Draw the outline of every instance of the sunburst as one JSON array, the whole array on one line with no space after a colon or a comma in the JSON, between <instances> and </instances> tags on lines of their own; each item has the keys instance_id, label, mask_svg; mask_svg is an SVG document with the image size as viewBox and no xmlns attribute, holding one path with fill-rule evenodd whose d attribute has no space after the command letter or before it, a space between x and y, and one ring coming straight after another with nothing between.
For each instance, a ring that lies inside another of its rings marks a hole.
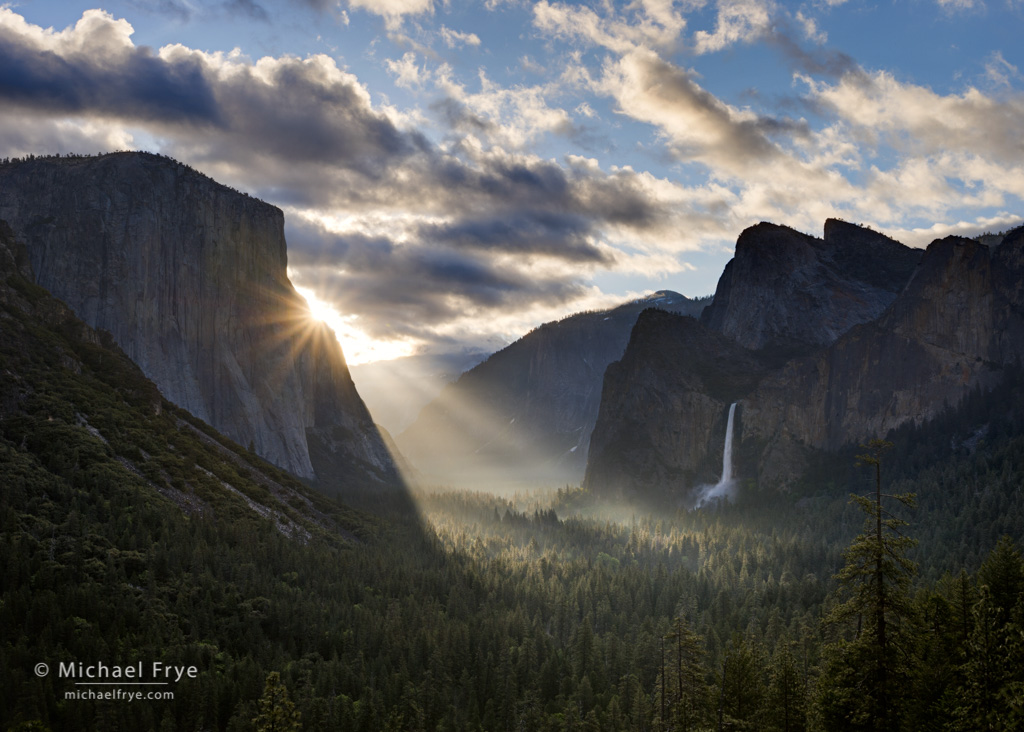
<instances>
[{"instance_id":1,"label":"sunburst","mask_svg":"<svg viewBox=\"0 0 1024 732\"><path fill-rule=\"evenodd\" d=\"M407 340L382 340L374 339L356 325L358 320L356 316L340 314L334 306L322 300L309 288L296 286L295 290L305 299L308 305L310 318L315 322L322 322L331 328L342 347L349 366L377 361L391 360L411 355L414 350L414 344Z\"/></svg>"}]
</instances>

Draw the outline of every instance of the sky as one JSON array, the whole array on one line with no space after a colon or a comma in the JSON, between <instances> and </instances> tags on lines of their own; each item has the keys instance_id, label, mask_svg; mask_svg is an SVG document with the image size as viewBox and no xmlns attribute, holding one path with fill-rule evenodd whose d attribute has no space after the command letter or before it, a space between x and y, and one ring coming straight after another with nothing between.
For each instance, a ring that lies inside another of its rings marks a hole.
<instances>
[{"instance_id":1,"label":"sky","mask_svg":"<svg viewBox=\"0 0 1024 732\"><path fill-rule=\"evenodd\" d=\"M826 0L789 4L770 0L649 0L573 3L550 0L141 0L68 2L28 0L0 5L0 156L137 149L164 153L285 210L290 278L335 327L351 365L421 353L498 349L541 323L668 288L693 297L712 293L741 230L765 219L818 235L828 216L868 225L915 247L937 238L1004 230L1021 223L1024 201L1024 0Z\"/></svg>"}]
</instances>

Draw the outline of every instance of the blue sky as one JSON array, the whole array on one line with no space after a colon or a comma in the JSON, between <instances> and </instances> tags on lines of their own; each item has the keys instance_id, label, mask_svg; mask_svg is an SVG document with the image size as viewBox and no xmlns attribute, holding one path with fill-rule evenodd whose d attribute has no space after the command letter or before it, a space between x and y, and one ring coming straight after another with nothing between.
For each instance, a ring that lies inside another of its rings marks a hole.
<instances>
[{"instance_id":1,"label":"blue sky","mask_svg":"<svg viewBox=\"0 0 1024 732\"><path fill-rule=\"evenodd\" d=\"M948 234L970 235L1017 226L1024 211L1024 0L944 0L780 2L765 0L639 0L630 3L493 0L483 3L425 0L133 0L103 3L46 1L0 5L0 156L135 148L163 152L285 209L291 277L333 316L350 362L476 346L490 351L544 321L665 288L696 296L712 292L740 230L765 219L817 234L830 215L870 225L916 247Z\"/></svg>"}]
</instances>

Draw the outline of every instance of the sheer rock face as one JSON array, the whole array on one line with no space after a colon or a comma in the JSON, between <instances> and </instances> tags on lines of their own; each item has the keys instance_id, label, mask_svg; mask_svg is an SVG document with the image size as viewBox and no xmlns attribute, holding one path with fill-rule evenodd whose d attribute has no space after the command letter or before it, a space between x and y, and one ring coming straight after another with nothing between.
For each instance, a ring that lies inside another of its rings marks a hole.
<instances>
[{"instance_id":1,"label":"sheer rock face","mask_svg":"<svg viewBox=\"0 0 1024 732\"><path fill-rule=\"evenodd\" d=\"M763 487L784 487L801 473L808 450L833 450L879 436L910 421L919 423L960 402L974 388L990 389L1024 354L1024 228L1009 233L995 251L974 240L951 237L933 242L900 288L875 317L856 323L832 340L810 349L809 342L847 326L836 321L837 308L828 305L806 310L807 323L781 319L787 327L770 331L759 319L725 318L706 311L702 322L731 334L700 334L694 322L639 320L623 360L609 368L587 473L587 485L604 492L670 491L684 499L697 481L713 479L717 473L729 400L739 402L738 450L746 475ZM719 285L741 293L764 313L791 313L792 283L767 275L758 283L755 269L733 267L731 277L724 275ZM871 286L875 292L892 292L909 257L896 248L897 267L884 268ZM858 253L836 250L828 258L833 262L864 262ZM717 376L729 389L692 377L699 370ZM845 241L826 235L841 250L861 240L846 233ZM787 359L779 354L802 338L801 352ZM771 233L790 240L804 236L774 227ZM806 237L789 250L806 252L814 247ZM756 350L736 349L747 342L764 346ZM800 335L785 342L778 337L783 333ZM717 292L712 308L720 305L723 292ZM846 285L831 291L850 293ZM847 279L865 282L867 275Z\"/></svg>"},{"instance_id":2,"label":"sheer rock face","mask_svg":"<svg viewBox=\"0 0 1024 732\"><path fill-rule=\"evenodd\" d=\"M748 349L769 349L791 355L834 342L854 325L876 319L902 290L920 259L921 253L873 231L832 219L826 222L822 240L785 227L763 222L744 231L738 239L734 256L721 276L713 303L702 314L704 325L729 337Z\"/></svg>"},{"instance_id":3,"label":"sheer rock face","mask_svg":"<svg viewBox=\"0 0 1024 732\"><path fill-rule=\"evenodd\" d=\"M401 450L425 475L450 483L470 485L500 481L555 484L581 481L600 402L602 381L608 364L621 357L636 319L645 308L655 307L697 314L704 304L673 292L661 292L607 311L580 313L557 322L547 323L480 363L442 391L440 396L424 408L416 421L396 439Z\"/></svg>"},{"instance_id":4,"label":"sheer rock face","mask_svg":"<svg viewBox=\"0 0 1024 732\"><path fill-rule=\"evenodd\" d=\"M335 449L351 458L374 481L395 478L392 462L349 376L340 347L326 325L310 322L307 305L289 283L282 211L234 191L166 158L138 153L121 153L92 158L37 159L0 165L0 213L27 247L37 282L65 302L90 326L109 331L122 349L161 390L166 397L264 457L302 477L315 478L306 432L334 435L339 429L351 439L333 439Z\"/></svg>"}]
</instances>

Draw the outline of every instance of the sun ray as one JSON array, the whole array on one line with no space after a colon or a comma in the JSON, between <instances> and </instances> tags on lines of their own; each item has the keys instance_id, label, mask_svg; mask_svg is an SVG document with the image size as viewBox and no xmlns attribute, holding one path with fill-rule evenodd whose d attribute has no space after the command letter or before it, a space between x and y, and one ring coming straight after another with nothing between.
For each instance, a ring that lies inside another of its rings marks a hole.
<instances>
[{"instance_id":1,"label":"sun ray","mask_svg":"<svg viewBox=\"0 0 1024 732\"><path fill-rule=\"evenodd\" d=\"M306 300L311 318L332 328L342 348L349 366L377 361L391 360L414 354L416 344L408 339L382 340L373 338L356 325L357 316L340 314L334 306L318 298L312 289L295 285L295 290Z\"/></svg>"}]
</instances>

